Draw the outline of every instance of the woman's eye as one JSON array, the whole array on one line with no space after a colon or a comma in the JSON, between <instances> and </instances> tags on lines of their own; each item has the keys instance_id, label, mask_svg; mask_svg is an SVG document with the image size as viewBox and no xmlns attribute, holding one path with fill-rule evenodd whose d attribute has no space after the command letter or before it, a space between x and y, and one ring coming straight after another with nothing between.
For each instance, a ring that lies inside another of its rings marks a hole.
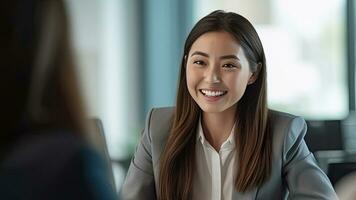
<instances>
[{"instance_id":1,"label":"woman's eye","mask_svg":"<svg viewBox=\"0 0 356 200\"><path fill-rule=\"evenodd\" d=\"M200 60L196 61L194 61L193 64L201 65L205 65L205 62Z\"/></svg>"},{"instance_id":2,"label":"woman's eye","mask_svg":"<svg viewBox=\"0 0 356 200\"><path fill-rule=\"evenodd\" d=\"M223 67L225 68L229 68L229 69L233 68L237 68L237 66L233 64L229 64L231 63L227 64L224 64Z\"/></svg>"}]
</instances>

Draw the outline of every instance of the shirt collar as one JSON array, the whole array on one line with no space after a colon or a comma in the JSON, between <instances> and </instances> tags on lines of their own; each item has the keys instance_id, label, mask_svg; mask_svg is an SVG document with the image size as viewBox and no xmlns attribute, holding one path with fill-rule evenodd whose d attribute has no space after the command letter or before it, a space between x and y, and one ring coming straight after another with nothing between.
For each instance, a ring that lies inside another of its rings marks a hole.
<instances>
[{"instance_id":1,"label":"shirt collar","mask_svg":"<svg viewBox=\"0 0 356 200\"><path fill-rule=\"evenodd\" d=\"M225 149L225 147L229 147L234 148L235 146L235 127L236 123L234 124L229 136L226 141L222 143L221 149ZM197 135L197 141L200 141L203 145L205 144L209 144L204 135L201 123L201 116L200 116L198 125L197 130L198 134Z\"/></svg>"}]
</instances>

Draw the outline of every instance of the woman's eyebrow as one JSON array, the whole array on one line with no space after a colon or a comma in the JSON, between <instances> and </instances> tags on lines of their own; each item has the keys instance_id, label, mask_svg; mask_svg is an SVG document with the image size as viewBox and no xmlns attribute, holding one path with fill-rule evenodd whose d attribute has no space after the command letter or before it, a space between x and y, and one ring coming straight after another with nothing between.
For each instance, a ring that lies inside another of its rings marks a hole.
<instances>
[{"instance_id":1,"label":"woman's eyebrow","mask_svg":"<svg viewBox=\"0 0 356 200\"><path fill-rule=\"evenodd\" d=\"M226 56L221 56L220 59L232 59L241 60L235 55L224 55Z\"/></svg>"},{"instance_id":2,"label":"woman's eyebrow","mask_svg":"<svg viewBox=\"0 0 356 200\"><path fill-rule=\"evenodd\" d=\"M220 59L233 59L240 60L236 55L230 54L232 55L225 55L220 57ZM199 51L195 51L195 52L191 54L191 57L195 55L200 55L205 57L209 57L210 56L206 53Z\"/></svg>"},{"instance_id":3,"label":"woman's eyebrow","mask_svg":"<svg viewBox=\"0 0 356 200\"><path fill-rule=\"evenodd\" d=\"M205 57L209 57L210 56L206 53L199 51L195 51L195 52L191 54L191 57L195 55L200 55Z\"/></svg>"}]
</instances>

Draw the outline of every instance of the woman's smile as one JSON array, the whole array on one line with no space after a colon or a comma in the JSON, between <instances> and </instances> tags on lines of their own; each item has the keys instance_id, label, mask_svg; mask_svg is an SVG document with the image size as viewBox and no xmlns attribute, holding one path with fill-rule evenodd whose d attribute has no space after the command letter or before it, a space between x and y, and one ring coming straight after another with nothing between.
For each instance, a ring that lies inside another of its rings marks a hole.
<instances>
[{"instance_id":1,"label":"woman's smile","mask_svg":"<svg viewBox=\"0 0 356 200\"><path fill-rule=\"evenodd\" d=\"M205 98L208 102L213 102L217 101L222 98L222 97L228 93L227 91L221 90L204 89L200 89L199 91Z\"/></svg>"}]
</instances>

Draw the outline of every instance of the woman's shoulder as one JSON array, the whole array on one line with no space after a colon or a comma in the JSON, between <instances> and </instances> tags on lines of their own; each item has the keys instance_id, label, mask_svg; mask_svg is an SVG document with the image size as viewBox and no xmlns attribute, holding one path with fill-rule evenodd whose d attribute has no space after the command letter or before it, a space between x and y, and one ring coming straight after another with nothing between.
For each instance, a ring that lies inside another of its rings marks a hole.
<instances>
[{"instance_id":1,"label":"woman's shoulder","mask_svg":"<svg viewBox=\"0 0 356 200\"><path fill-rule=\"evenodd\" d=\"M150 112L152 120L153 119L157 119L155 120L159 119L157 120L163 119L172 118L175 110L175 107L154 107L156 108L152 108Z\"/></svg>"},{"instance_id":2,"label":"woman's shoulder","mask_svg":"<svg viewBox=\"0 0 356 200\"><path fill-rule=\"evenodd\" d=\"M157 133L158 132L164 132L164 133L170 130L172 122L173 122L174 110L176 109L173 107L161 107L157 108L152 108L147 117L146 122L146 129L147 127L150 131L151 132Z\"/></svg>"},{"instance_id":3,"label":"woman's shoulder","mask_svg":"<svg viewBox=\"0 0 356 200\"><path fill-rule=\"evenodd\" d=\"M298 129L298 128L306 126L305 120L302 117L294 115L289 113L273 110L269 110L269 121L271 124L273 130L277 130L294 129Z\"/></svg>"},{"instance_id":4,"label":"woman's shoulder","mask_svg":"<svg viewBox=\"0 0 356 200\"><path fill-rule=\"evenodd\" d=\"M151 144L155 152L159 152L163 149L161 149L165 144L168 138L172 125L174 114L175 108L173 107L161 107L159 108L152 108L148 114L147 115L145 128L143 134L147 134L146 136Z\"/></svg>"},{"instance_id":5,"label":"woman's shoulder","mask_svg":"<svg viewBox=\"0 0 356 200\"><path fill-rule=\"evenodd\" d=\"M297 146L302 142L307 130L307 126L305 121L302 117L287 113L274 110L269 110L269 119L273 142L274 149L279 153L281 149L284 152L288 151L292 146L297 145Z\"/></svg>"}]
</instances>

